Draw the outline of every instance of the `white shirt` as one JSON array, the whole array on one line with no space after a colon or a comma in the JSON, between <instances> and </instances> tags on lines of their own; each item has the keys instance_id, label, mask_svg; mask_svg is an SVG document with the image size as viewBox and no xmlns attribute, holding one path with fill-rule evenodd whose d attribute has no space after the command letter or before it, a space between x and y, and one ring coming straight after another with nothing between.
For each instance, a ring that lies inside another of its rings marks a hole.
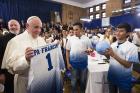
<instances>
[{"instance_id":1,"label":"white shirt","mask_svg":"<svg viewBox=\"0 0 140 93\"><path fill-rule=\"evenodd\" d=\"M131 76L132 68L133 64L131 67L127 68L125 67L116 60L115 59L111 57L109 61L110 61L110 65L108 74L109 80L113 83L120 85L118 86L126 87L126 88L130 86L130 84L126 84L131 82ZM134 63L136 62L137 63L139 62L138 55L137 47L132 43L128 41L125 41L125 42L119 45L118 46L118 42L112 43L111 48L112 46L113 51L121 58L129 62Z\"/></svg>"},{"instance_id":2,"label":"white shirt","mask_svg":"<svg viewBox=\"0 0 140 93\"><path fill-rule=\"evenodd\" d=\"M70 50L70 62L73 67L78 67L77 63L78 65L79 63L79 68L80 66L83 67L84 67L85 64L86 66L87 59L87 55L85 51L89 48L92 48L91 42L87 36L83 35L79 38L80 37L76 37L75 35L73 36L69 39L68 40L66 47L67 50ZM83 65L81 66L81 65L82 63Z\"/></svg>"},{"instance_id":3,"label":"white shirt","mask_svg":"<svg viewBox=\"0 0 140 93\"><path fill-rule=\"evenodd\" d=\"M68 40L66 47L66 49L72 51L70 52L75 52L78 50L84 51L89 48L91 48L91 42L89 38L87 36L83 35L79 38L80 37L76 37L75 35L70 38ZM76 50L76 51L75 51L75 50Z\"/></svg>"}]
</instances>

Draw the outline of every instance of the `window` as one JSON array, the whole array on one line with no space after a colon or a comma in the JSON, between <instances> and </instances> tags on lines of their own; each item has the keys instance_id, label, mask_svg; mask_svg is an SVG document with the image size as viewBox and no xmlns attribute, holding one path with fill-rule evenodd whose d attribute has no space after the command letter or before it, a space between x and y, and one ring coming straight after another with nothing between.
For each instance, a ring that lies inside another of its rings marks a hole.
<instances>
[{"instance_id":1,"label":"window","mask_svg":"<svg viewBox=\"0 0 140 93\"><path fill-rule=\"evenodd\" d=\"M93 19L95 17L92 15L90 15L90 19Z\"/></svg>"},{"instance_id":2,"label":"window","mask_svg":"<svg viewBox=\"0 0 140 93\"><path fill-rule=\"evenodd\" d=\"M90 8L89 12L90 10L90 13L93 12L93 8Z\"/></svg>"},{"instance_id":3,"label":"window","mask_svg":"<svg viewBox=\"0 0 140 93\"><path fill-rule=\"evenodd\" d=\"M102 9L106 9L106 4L102 4Z\"/></svg>"},{"instance_id":4,"label":"window","mask_svg":"<svg viewBox=\"0 0 140 93\"><path fill-rule=\"evenodd\" d=\"M126 4L131 2L131 0L124 0L125 5Z\"/></svg>"},{"instance_id":5,"label":"window","mask_svg":"<svg viewBox=\"0 0 140 93\"><path fill-rule=\"evenodd\" d=\"M106 13L104 11L102 14L102 17L106 17Z\"/></svg>"},{"instance_id":6,"label":"window","mask_svg":"<svg viewBox=\"0 0 140 93\"><path fill-rule=\"evenodd\" d=\"M100 14L96 14L96 19L100 18Z\"/></svg>"},{"instance_id":7,"label":"window","mask_svg":"<svg viewBox=\"0 0 140 93\"><path fill-rule=\"evenodd\" d=\"M96 11L99 11L100 10L100 6L98 6L100 5L96 6Z\"/></svg>"}]
</instances>

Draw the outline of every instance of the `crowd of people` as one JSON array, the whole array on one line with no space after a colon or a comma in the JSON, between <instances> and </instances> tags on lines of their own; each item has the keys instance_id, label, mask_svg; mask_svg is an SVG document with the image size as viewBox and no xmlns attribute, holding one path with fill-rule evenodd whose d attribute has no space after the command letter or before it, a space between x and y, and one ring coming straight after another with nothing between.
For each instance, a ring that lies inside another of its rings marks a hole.
<instances>
[{"instance_id":1,"label":"crowd of people","mask_svg":"<svg viewBox=\"0 0 140 93\"><path fill-rule=\"evenodd\" d=\"M107 41L111 46L111 48L107 49L104 55L109 59L109 63L110 65L108 73L109 89L110 93L124 93L131 93L132 85L131 79L132 77L132 71L133 63L140 63L138 57L140 57L139 49L140 45L140 31L133 31L130 25L126 23L119 24L116 28L109 27L101 31L99 28L93 29L85 29L81 23L75 23L72 25L63 25L59 23L55 24L54 23L48 24L42 23L41 19L37 16L33 16L28 18L26 24L22 23L21 25L16 19L11 19L8 23L8 29L3 28L1 23L0 26L0 62L1 66L0 75L0 87L2 84L4 88L0 88L0 93L27 93L28 78L28 74L30 70L30 63L33 56L33 49L37 47L52 43L56 41L60 44L65 64L65 73L70 72L71 74L70 80L71 78L72 93L78 93L77 83L80 87L80 93L85 93L86 85L88 70L87 68L88 64L88 55L94 51L98 42L103 41Z\"/></svg>"}]
</instances>

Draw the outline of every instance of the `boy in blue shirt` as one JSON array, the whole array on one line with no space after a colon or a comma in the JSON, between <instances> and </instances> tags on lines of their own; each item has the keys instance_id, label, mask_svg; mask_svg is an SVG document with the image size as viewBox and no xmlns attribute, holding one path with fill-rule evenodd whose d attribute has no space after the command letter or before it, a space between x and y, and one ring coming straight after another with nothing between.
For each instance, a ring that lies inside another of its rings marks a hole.
<instances>
[{"instance_id":1,"label":"boy in blue shirt","mask_svg":"<svg viewBox=\"0 0 140 93\"><path fill-rule=\"evenodd\" d=\"M105 55L109 57L110 65L108 73L109 89L109 93L118 93L119 90L119 93L131 93L131 90L132 86L131 81L132 75L131 75L133 63L135 62L139 62L138 57L138 50L136 46L132 43L127 40L128 35L129 37L129 32L131 32L131 27L130 25L126 23L123 23L118 25L116 31L116 35L117 41L111 44L111 48L107 49Z\"/></svg>"},{"instance_id":2,"label":"boy in blue shirt","mask_svg":"<svg viewBox=\"0 0 140 93\"><path fill-rule=\"evenodd\" d=\"M86 83L87 75L87 71L88 59L87 52L93 51L91 50L92 46L90 41L88 37L84 35L81 34L82 30L82 24L80 23L75 23L73 26L74 33L74 37L73 35L70 39L69 38L66 46L66 52L67 66L68 70L70 70L72 75L71 76L72 93L78 93L77 90L77 82L79 78L80 84L80 90L81 92L79 93L85 93Z\"/></svg>"}]
</instances>

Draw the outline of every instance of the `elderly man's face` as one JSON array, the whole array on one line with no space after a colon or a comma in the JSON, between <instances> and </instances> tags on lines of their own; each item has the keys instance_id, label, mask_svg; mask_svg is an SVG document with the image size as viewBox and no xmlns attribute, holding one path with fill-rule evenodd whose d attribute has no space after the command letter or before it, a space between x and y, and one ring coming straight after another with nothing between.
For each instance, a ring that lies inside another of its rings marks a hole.
<instances>
[{"instance_id":1,"label":"elderly man's face","mask_svg":"<svg viewBox=\"0 0 140 93\"><path fill-rule=\"evenodd\" d=\"M38 37L41 31L42 25L42 24L41 20L37 19L33 19L31 23L29 25L28 23L28 28L27 28L31 34L33 38L34 38Z\"/></svg>"},{"instance_id":2,"label":"elderly man's face","mask_svg":"<svg viewBox=\"0 0 140 93\"><path fill-rule=\"evenodd\" d=\"M19 25L18 21L14 20L10 20L12 21L9 21L8 26L9 30L14 33L17 34L20 32L20 23Z\"/></svg>"}]
</instances>

